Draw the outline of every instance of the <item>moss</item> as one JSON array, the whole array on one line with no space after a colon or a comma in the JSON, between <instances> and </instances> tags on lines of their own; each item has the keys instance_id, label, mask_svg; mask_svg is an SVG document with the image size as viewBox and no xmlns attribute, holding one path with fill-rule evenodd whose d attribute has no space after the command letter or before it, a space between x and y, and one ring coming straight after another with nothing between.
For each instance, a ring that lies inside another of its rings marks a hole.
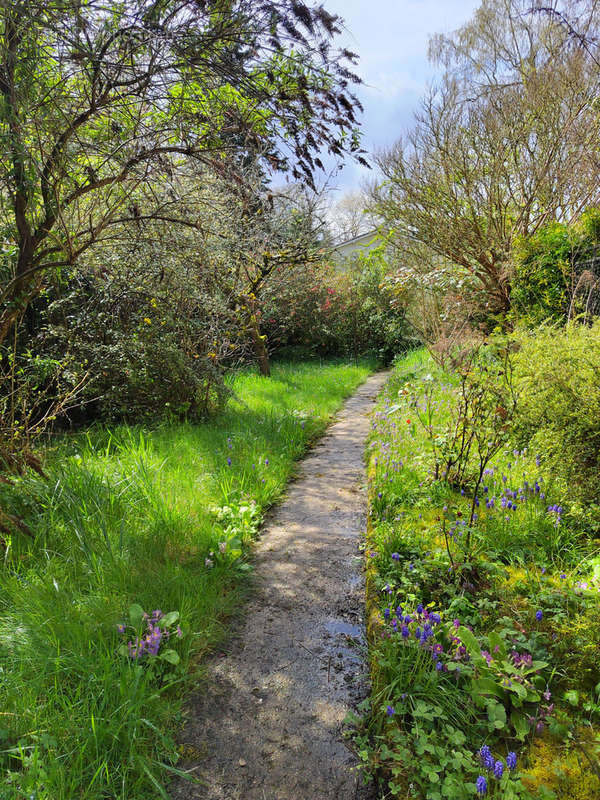
<instances>
[{"instance_id":1,"label":"moss","mask_svg":"<svg viewBox=\"0 0 600 800\"><path fill-rule=\"evenodd\" d=\"M580 748L566 746L563 742L554 740L548 733L534 741L529 752L529 767L522 775L523 782L535 796L543 785L553 791L560 800L597 800L600 795L600 779L592 771L589 762ZM591 742L583 738L583 732L577 731L579 737L588 753L591 749Z\"/></svg>"}]
</instances>

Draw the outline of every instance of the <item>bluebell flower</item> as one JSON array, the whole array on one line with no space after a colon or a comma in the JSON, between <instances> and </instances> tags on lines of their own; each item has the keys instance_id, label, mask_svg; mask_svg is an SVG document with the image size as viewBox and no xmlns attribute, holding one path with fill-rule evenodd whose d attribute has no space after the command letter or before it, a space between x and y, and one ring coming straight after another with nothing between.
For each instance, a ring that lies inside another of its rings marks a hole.
<instances>
[{"instance_id":1,"label":"bluebell flower","mask_svg":"<svg viewBox=\"0 0 600 800\"><path fill-rule=\"evenodd\" d=\"M403 638L407 638L410 636L410 632L408 627L405 625L403 625L401 631L402 636Z\"/></svg>"},{"instance_id":2,"label":"bluebell flower","mask_svg":"<svg viewBox=\"0 0 600 800\"><path fill-rule=\"evenodd\" d=\"M390 618L390 610L389 608L385 608L384 611L384 617L386 620Z\"/></svg>"},{"instance_id":3,"label":"bluebell flower","mask_svg":"<svg viewBox=\"0 0 600 800\"><path fill-rule=\"evenodd\" d=\"M422 614L423 612L423 606L420 602L417 606L416 610L418 614Z\"/></svg>"},{"instance_id":4,"label":"bluebell flower","mask_svg":"<svg viewBox=\"0 0 600 800\"><path fill-rule=\"evenodd\" d=\"M393 706L389 705L388 705L386 709L386 714L390 717L394 715L395 714L395 710Z\"/></svg>"},{"instance_id":5,"label":"bluebell flower","mask_svg":"<svg viewBox=\"0 0 600 800\"><path fill-rule=\"evenodd\" d=\"M499 779L503 776L504 771L504 765L502 761L501 760L497 760L494 765L494 770L493 768L494 776Z\"/></svg>"},{"instance_id":6,"label":"bluebell flower","mask_svg":"<svg viewBox=\"0 0 600 800\"><path fill-rule=\"evenodd\" d=\"M537 612L536 610L535 616L538 621L541 621L543 618L543 612L542 610L538 610Z\"/></svg>"},{"instance_id":7,"label":"bluebell flower","mask_svg":"<svg viewBox=\"0 0 600 800\"><path fill-rule=\"evenodd\" d=\"M517 757L515 753L511 751L507 754L506 761L507 766L511 771L516 769L517 761Z\"/></svg>"},{"instance_id":8,"label":"bluebell flower","mask_svg":"<svg viewBox=\"0 0 600 800\"><path fill-rule=\"evenodd\" d=\"M396 552L395 552L391 554L391 558L394 560L399 561L400 559L400 554Z\"/></svg>"},{"instance_id":9,"label":"bluebell flower","mask_svg":"<svg viewBox=\"0 0 600 800\"><path fill-rule=\"evenodd\" d=\"M478 794L484 796L487 792L487 781L484 776L480 775L477 779L476 784L476 789Z\"/></svg>"}]
</instances>

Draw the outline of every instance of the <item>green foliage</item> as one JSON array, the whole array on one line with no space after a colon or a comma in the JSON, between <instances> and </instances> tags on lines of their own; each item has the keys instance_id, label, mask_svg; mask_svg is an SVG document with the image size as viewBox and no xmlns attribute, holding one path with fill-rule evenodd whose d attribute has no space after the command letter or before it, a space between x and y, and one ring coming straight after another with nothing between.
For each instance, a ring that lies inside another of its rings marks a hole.
<instances>
[{"instance_id":1,"label":"green foliage","mask_svg":"<svg viewBox=\"0 0 600 800\"><path fill-rule=\"evenodd\" d=\"M364 262L344 272L325 264L317 264L311 267L299 266L284 275L277 276L264 294L262 309L262 325L271 347L275 350L290 348L321 355L357 356L370 355L383 363L390 363L396 355L414 346L415 341L406 321L403 306L393 304L393 295L383 284L382 265L372 262Z\"/></svg>"},{"instance_id":2,"label":"green foliage","mask_svg":"<svg viewBox=\"0 0 600 800\"><path fill-rule=\"evenodd\" d=\"M165 784L175 770L180 753L174 738L190 670L200 671L202 659L225 637L229 618L237 618L251 568L248 546L267 507L280 496L297 460L342 402L368 373L367 366L309 363L275 366L270 380L251 372L239 373L231 385L234 401L209 424L165 424L150 433L124 426L109 430L100 427L56 441L47 459L48 481L28 472L11 486L0 485L2 506L25 520L35 537L4 533L4 552L0 567L2 590L0 606L0 763L3 800L14 800L33 795L40 800L166 798ZM157 654L130 659L127 643L150 633L142 609L178 610L184 637L177 638L177 611L161 616L163 633ZM164 628L174 633L164 642Z\"/></svg>"},{"instance_id":3,"label":"green foliage","mask_svg":"<svg viewBox=\"0 0 600 800\"><path fill-rule=\"evenodd\" d=\"M48 354L67 352L69 357L66 374L74 385L81 383L77 416L111 422L122 420L140 422L172 417L196 419L220 409L228 396L220 363L224 353L229 358L228 341L223 329L228 321L226 313L211 315L205 304L197 301L187 314L180 314L163 298L159 301L148 297L147 291L129 289L113 280L89 282L83 289L76 288L51 305L47 312L48 322L38 338L39 347ZM213 341L218 335L220 343Z\"/></svg>"},{"instance_id":4,"label":"green foliage","mask_svg":"<svg viewBox=\"0 0 600 800\"><path fill-rule=\"evenodd\" d=\"M598 761L591 740L599 722L597 649L600 573L597 542L592 542L593 521L573 517L569 496L552 463L534 450L516 450L512 427L503 432L503 446L495 451L480 480L454 487L432 468L433 445L428 427L442 430L452 416L452 402L461 394L459 377L443 372L420 350L399 361L378 405L369 444L371 475L371 528L367 545L371 624L372 694L362 719L356 720L358 749L366 771L380 775L392 796L466 799L476 795L479 777L485 778L490 798L556 798L557 781L541 772L536 754L541 745L553 748L555 768L569 771L574 793L581 786L597 787ZM513 379L526 403L536 394L536 382L523 386L521 357L529 364L534 356L518 354ZM587 757L574 769L568 748L581 742ZM402 403L402 393L408 383L414 388L412 405ZM486 767L480 751L484 744L491 749L492 763ZM517 771L508 769L507 753L517 753ZM461 562L469 535L473 539L468 562ZM425 425L415 424L415 414L424 415ZM500 777L492 770L500 759ZM484 414L480 431L488 428Z\"/></svg>"},{"instance_id":5,"label":"green foliage","mask_svg":"<svg viewBox=\"0 0 600 800\"><path fill-rule=\"evenodd\" d=\"M569 224L554 222L547 224L529 237L517 242L513 254L515 271L511 286L511 318L532 326L545 322L564 322L568 316L572 317L585 311L585 297L582 304L578 285L579 275L578 264L594 256L600 245L600 210L593 208L587 210L576 223Z\"/></svg>"},{"instance_id":6,"label":"green foliage","mask_svg":"<svg viewBox=\"0 0 600 800\"><path fill-rule=\"evenodd\" d=\"M600 491L597 477L600 466L600 320L590 326L570 324L561 330L550 326L540 328L533 333L521 332L515 336L520 348L517 358L517 379L522 388L523 400L516 421L516 431L519 442L540 453L548 463L549 468L569 486L572 499L583 503L576 512L585 524L585 510L590 502L600 504Z\"/></svg>"},{"instance_id":7,"label":"green foliage","mask_svg":"<svg viewBox=\"0 0 600 800\"><path fill-rule=\"evenodd\" d=\"M551 223L518 244L514 252L515 272L511 287L511 304L515 313L525 316L531 325L548 320L564 320L567 311L568 293L571 283L573 245L568 226L561 223Z\"/></svg>"}]
</instances>

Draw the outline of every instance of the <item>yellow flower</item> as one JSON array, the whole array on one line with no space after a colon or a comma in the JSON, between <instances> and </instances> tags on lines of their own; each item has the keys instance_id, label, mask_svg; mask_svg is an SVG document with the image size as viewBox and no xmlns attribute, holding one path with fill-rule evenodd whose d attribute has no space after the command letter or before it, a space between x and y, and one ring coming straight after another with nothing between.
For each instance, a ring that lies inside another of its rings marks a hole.
<instances>
[{"instance_id":1,"label":"yellow flower","mask_svg":"<svg viewBox=\"0 0 600 800\"><path fill-rule=\"evenodd\" d=\"M144 321L147 325L151 325L151 319L145 316Z\"/></svg>"}]
</instances>

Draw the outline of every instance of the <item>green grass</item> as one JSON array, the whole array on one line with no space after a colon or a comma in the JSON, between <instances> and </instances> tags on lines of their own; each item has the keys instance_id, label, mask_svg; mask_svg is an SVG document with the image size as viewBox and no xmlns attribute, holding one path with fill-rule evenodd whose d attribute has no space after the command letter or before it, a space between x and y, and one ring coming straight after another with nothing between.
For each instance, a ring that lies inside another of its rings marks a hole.
<instances>
[{"instance_id":1,"label":"green grass","mask_svg":"<svg viewBox=\"0 0 600 800\"><path fill-rule=\"evenodd\" d=\"M449 418L455 380L435 366L425 351L416 351L399 361L378 402L369 443L371 525L367 552L371 587L373 631L371 646L374 687L356 734L366 770L380 774L390 794L438 800L465 800L477 796L476 781L480 773L488 778L488 796L516 800L562 797L583 800L599 796L600 682L597 644L600 638L600 542L593 538L595 528L585 529L569 489L534 452L518 451L510 443L494 457L480 490L470 549L464 545L474 484L467 479L462 489L435 477L432 445L404 388L430 375L435 387L431 397L434 433L441 436ZM505 759L509 751L518 753L518 770L499 779L487 773L476 753L484 743L490 746L495 759ZM537 665L529 678L515 668L513 652L531 655ZM425 643L416 638L430 618L424 612L439 614ZM561 519L547 507L559 505L563 510ZM443 531L452 532L447 553Z\"/></svg>"},{"instance_id":2,"label":"green grass","mask_svg":"<svg viewBox=\"0 0 600 800\"><path fill-rule=\"evenodd\" d=\"M222 415L201 425L168 424L151 431L126 427L109 430L100 427L55 441L46 454L47 481L31 474L0 490L2 507L24 519L36 538L18 534L10 538L0 569L0 757L2 800L33 797L37 800L95 800L101 798L133 800L166 796L164 786L177 763L176 732L186 688L202 669L202 660L226 635L230 622L239 616L249 581L249 545L266 508L280 497L294 469L294 463L325 428L333 414L370 371L368 364L310 363L276 365L269 380L250 371L238 374L231 385L235 396ZM139 665L118 651L121 644L135 634L119 635L117 624L127 623L128 607L135 603L147 610L179 611L183 638L169 641L181 659L179 665L155 658Z\"/></svg>"}]
</instances>

